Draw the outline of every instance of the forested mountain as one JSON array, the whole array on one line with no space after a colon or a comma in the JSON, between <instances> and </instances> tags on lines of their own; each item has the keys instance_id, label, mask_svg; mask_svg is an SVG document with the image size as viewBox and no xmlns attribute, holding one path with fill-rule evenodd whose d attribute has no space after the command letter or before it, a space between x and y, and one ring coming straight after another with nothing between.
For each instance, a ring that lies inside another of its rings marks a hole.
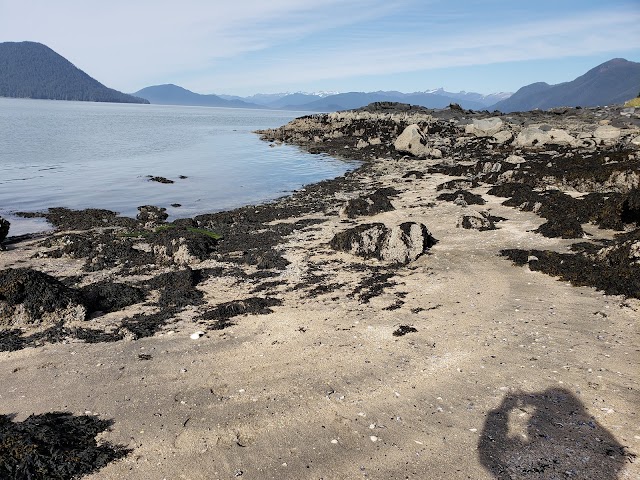
<instances>
[{"instance_id":1,"label":"forested mountain","mask_svg":"<svg viewBox=\"0 0 640 480\"><path fill-rule=\"evenodd\" d=\"M640 90L640 63L628 61L620 58L616 58L599 65L573 81L552 85L542 82L534 83L521 88L509 98L493 105L490 109L495 109L506 113L516 111L526 111L534 109L546 109L564 106L580 106L584 107L615 104L620 104L636 96Z\"/></svg>"},{"instance_id":2,"label":"forested mountain","mask_svg":"<svg viewBox=\"0 0 640 480\"><path fill-rule=\"evenodd\" d=\"M143 88L133 94L147 100L153 104L170 105L202 106L217 107L240 108L265 108L260 105L248 103L241 100L226 100L216 95L211 94L207 95L195 93L182 87L172 84L158 85Z\"/></svg>"},{"instance_id":3,"label":"forested mountain","mask_svg":"<svg viewBox=\"0 0 640 480\"><path fill-rule=\"evenodd\" d=\"M70 62L45 45L34 42L5 42L0 44L0 97L6 97L104 102L127 103L150 103L146 100L131 96L105 86L76 67Z\"/></svg>"}]
</instances>

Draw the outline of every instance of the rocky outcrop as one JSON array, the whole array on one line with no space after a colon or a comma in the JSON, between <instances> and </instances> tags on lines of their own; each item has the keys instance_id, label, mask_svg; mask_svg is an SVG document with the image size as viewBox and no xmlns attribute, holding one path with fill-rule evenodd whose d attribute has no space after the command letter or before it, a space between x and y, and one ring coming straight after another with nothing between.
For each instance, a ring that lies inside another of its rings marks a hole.
<instances>
[{"instance_id":1,"label":"rocky outcrop","mask_svg":"<svg viewBox=\"0 0 640 480\"><path fill-rule=\"evenodd\" d=\"M56 279L44 273L26 268L0 270L0 326L17 326L38 324L51 325L59 322L80 321L85 319L87 311L78 292L67 287Z\"/></svg>"},{"instance_id":2,"label":"rocky outcrop","mask_svg":"<svg viewBox=\"0 0 640 480\"><path fill-rule=\"evenodd\" d=\"M366 224L358 226L336 234L329 244L336 250L343 251L366 258L375 258L399 264L406 264L414 260L427 251L436 241L432 236L425 225L413 222L406 222L388 229L383 223Z\"/></svg>"}]
</instances>

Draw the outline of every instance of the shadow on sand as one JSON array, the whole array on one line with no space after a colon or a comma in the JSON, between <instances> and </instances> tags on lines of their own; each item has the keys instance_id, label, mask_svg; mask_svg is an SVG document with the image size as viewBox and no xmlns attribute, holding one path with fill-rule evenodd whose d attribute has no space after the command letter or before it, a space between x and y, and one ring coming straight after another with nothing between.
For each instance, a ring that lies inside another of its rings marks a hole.
<instances>
[{"instance_id":1,"label":"shadow on sand","mask_svg":"<svg viewBox=\"0 0 640 480\"><path fill-rule=\"evenodd\" d=\"M588 414L580 400L566 389L552 388L542 392L530 394L520 393L506 396L500 406L488 414L478 447L481 462L498 480L525 479L557 479L562 478L616 480L626 463L632 462L635 456L616 440L612 434L599 424Z\"/></svg>"}]
</instances>

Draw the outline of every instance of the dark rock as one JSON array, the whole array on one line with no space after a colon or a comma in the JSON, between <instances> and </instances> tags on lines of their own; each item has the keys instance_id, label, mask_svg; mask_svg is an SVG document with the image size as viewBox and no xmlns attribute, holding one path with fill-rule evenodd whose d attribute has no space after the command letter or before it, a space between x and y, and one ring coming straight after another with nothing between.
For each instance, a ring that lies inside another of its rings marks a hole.
<instances>
[{"instance_id":1,"label":"dark rock","mask_svg":"<svg viewBox=\"0 0 640 480\"><path fill-rule=\"evenodd\" d=\"M400 327L393 332L393 337L394 336L398 337L403 336L409 333L414 333L418 331L415 327L410 326L406 325L401 325Z\"/></svg>"},{"instance_id":2,"label":"dark rock","mask_svg":"<svg viewBox=\"0 0 640 480\"><path fill-rule=\"evenodd\" d=\"M381 223L367 224L358 226L336 234L329 244L336 250L345 251L366 258L376 258L394 263L406 264L420 256L435 244L435 240L423 224L411 222L406 222L390 229Z\"/></svg>"},{"instance_id":3,"label":"dark rock","mask_svg":"<svg viewBox=\"0 0 640 480\"><path fill-rule=\"evenodd\" d=\"M119 226L130 228L134 228L136 224L136 220L125 217L119 217L117 213L109 210L99 209L74 210L61 207L56 208L50 208L47 213L20 212L16 214L25 218L44 218L60 230L88 230L94 228L110 227Z\"/></svg>"},{"instance_id":4,"label":"dark rock","mask_svg":"<svg viewBox=\"0 0 640 480\"><path fill-rule=\"evenodd\" d=\"M202 271L187 268L179 271L165 273L157 276L145 283L148 288L152 290L160 290L160 298L158 303L162 308L175 307L182 308L191 305L199 305L203 303L203 293L195 288L204 279Z\"/></svg>"},{"instance_id":5,"label":"dark rock","mask_svg":"<svg viewBox=\"0 0 640 480\"><path fill-rule=\"evenodd\" d=\"M459 190L467 188L474 188L480 185L479 184L478 180L460 179L455 179L443 183L438 185L437 188L438 191L443 190L447 190L451 189L455 190Z\"/></svg>"},{"instance_id":6,"label":"dark rock","mask_svg":"<svg viewBox=\"0 0 640 480\"><path fill-rule=\"evenodd\" d=\"M458 190L453 193L443 193L436 197L436 200L442 200L451 202L455 202L457 200L461 197L468 205L482 205L486 204L486 202L481 195L474 194L465 190Z\"/></svg>"},{"instance_id":7,"label":"dark rock","mask_svg":"<svg viewBox=\"0 0 640 480\"><path fill-rule=\"evenodd\" d=\"M370 216L380 213L395 210L385 191L377 190L368 196L366 196L349 200L343 209L341 213L345 215L349 218L354 218L358 216Z\"/></svg>"},{"instance_id":8,"label":"dark rock","mask_svg":"<svg viewBox=\"0 0 640 480\"><path fill-rule=\"evenodd\" d=\"M130 305L141 302L145 299L145 293L139 288L121 283L112 282L104 280L82 287L80 291L83 301L89 312L96 311L111 312L120 310Z\"/></svg>"},{"instance_id":9,"label":"dark rock","mask_svg":"<svg viewBox=\"0 0 640 480\"><path fill-rule=\"evenodd\" d=\"M168 216L166 212L166 208L157 207L155 206L146 205L144 206L139 206L138 209L139 212L136 217L140 222L144 224L147 228L156 226L163 223L167 220Z\"/></svg>"},{"instance_id":10,"label":"dark rock","mask_svg":"<svg viewBox=\"0 0 640 480\"><path fill-rule=\"evenodd\" d=\"M10 227L10 222L5 219L1 217L0 218L0 243L2 243L8 235Z\"/></svg>"},{"instance_id":11,"label":"dark rock","mask_svg":"<svg viewBox=\"0 0 640 480\"><path fill-rule=\"evenodd\" d=\"M174 181L161 176L154 176L148 175L147 178L151 181L159 183L167 184L171 184L175 183Z\"/></svg>"},{"instance_id":12,"label":"dark rock","mask_svg":"<svg viewBox=\"0 0 640 480\"><path fill-rule=\"evenodd\" d=\"M63 321L84 320L86 316L86 309L79 294L56 279L44 273L28 268L19 268L17 269L8 269L0 271L0 324L5 326L43 323L48 324Z\"/></svg>"},{"instance_id":13,"label":"dark rock","mask_svg":"<svg viewBox=\"0 0 640 480\"><path fill-rule=\"evenodd\" d=\"M471 210L465 210L458 219L457 228L472 229L481 231L496 230L494 220L488 212L479 212Z\"/></svg>"}]
</instances>

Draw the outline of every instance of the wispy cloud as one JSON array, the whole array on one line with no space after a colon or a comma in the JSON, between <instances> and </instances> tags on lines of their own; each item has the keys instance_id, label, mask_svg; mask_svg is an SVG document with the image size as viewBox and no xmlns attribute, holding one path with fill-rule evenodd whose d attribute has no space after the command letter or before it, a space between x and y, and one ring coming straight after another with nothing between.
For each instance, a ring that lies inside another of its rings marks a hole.
<instances>
[{"instance_id":1,"label":"wispy cloud","mask_svg":"<svg viewBox=\"0 0 640 480\"><path fill-rule=\"evenodd\" d=\"M174 82L202 92L274 88L323 80L342 79L505 62L560 58L640 50L640 7L632 1L614 0L606 6L591 0L559 2L551 9L552 0L539 0L535 3L492 0L458 2L407 0L245 0L241 2L194 0L173 1L165 0L113 0L107 3L90 0L0 0L0 40L33 40L45 43L106 84L125 90L133 90L154 83Z\"/></svg>"},{"instance_id":2,"label":"wispy cloud","mask_svg":"<svg viewBox=\"0 0 640 480\"><path fill-rule=\"evenodd\" d=\"M287 78L296 84L317 79L331 79L357 76L409 72L464 66L481 65L505 62L561 58L632 50L640 48L640 12L629 11L620 13L600 12L577 15L572 18L519 23L499 28L478 25L462 34L455 33L430 37L418 32L390 35L375 39L368 38L365 42L355 42L348 46L333 45L316 52L311 60L307 51L292 51L276 66L269 66L255 72L265 84L282 83L282 70L289 72ZM215 76L216 81L224 84L236 78L238 87L250 84L238 78L233 70ZM202 78L200 82L203 86L208 79Z\"/></svg>"}]
</instances>

